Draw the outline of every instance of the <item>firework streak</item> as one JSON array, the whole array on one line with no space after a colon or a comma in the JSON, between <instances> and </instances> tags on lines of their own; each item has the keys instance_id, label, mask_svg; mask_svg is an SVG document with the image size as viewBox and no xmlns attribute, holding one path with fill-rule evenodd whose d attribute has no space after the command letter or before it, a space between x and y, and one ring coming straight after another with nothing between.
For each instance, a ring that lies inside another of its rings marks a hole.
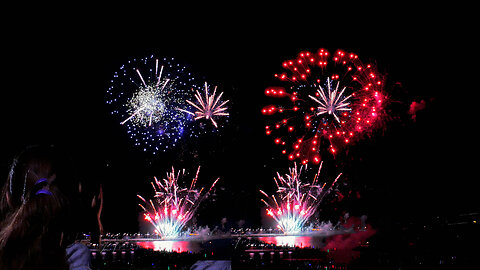
<instances>
[{"instance_id":1,"label":"firework streak","mask_svg":"<svg viewBox=\"0 0 480 270\"><path fill-rule=\"evenodd\" d=\"M196 120L204 118L211 121L215 128L218 128L218 124L213 117L226 116L230 115L226 112L227 108L225 105L229 100L221 102L220 99L223 94L223 91L215 98L216 91L217 87L215 86L214 90L212 95L209 95L207 82L205 82L205 90L204 92L205 96L203 99L198 89L196 92L195 97L197 101L197 104L187 99L187 103L194 107L197 111L193 112L184 109L178 108L179 111L185 112L195 117L194 119Z\"/></svg>"}]
</instances>

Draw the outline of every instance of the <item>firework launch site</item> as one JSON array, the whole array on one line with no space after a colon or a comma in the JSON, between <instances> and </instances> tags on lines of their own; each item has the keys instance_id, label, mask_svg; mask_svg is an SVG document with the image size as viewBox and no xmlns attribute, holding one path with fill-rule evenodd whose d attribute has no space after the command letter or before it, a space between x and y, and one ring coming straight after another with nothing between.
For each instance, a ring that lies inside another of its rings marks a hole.
<instances>
[{"instance_id":1,"label":"firework launch site","mask_svg":"<svg viewBox=\"0 0 480 270\"><path fill-rule=\"evenodd\" d=\"M337 228L322 232L314 231L297 235L287 235L263 229L237 230L211 232L204 229L202 236L194 234L177 239L162 240L152 234L105 234L101 246L91 243L88 235L84 235L84 243L90 247L93 265L100 269L190 269L195 264L205 263L211 265L218 264L217 269L225 269L220 266L229 265L234 269L391 269L401 268L430 269L458 269L458 266L466 266L472 263L474 241L468 237L475 234L475 222L480 217L479 213L470 213L459 216L431 220L422 226L403 224L397 224L402 227L399 233L375 232L369 227L362 227L358 224L352 228Z\"/></svg>"}]
</instances>

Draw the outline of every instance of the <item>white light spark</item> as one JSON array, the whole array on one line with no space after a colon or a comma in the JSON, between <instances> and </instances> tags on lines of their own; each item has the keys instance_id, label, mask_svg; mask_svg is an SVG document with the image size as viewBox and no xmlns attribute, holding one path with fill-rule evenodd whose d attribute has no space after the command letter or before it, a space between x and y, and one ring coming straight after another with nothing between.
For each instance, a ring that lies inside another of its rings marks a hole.
<instances>
[{"instance_id":1,"label":"white light spark","mask_svg":"<svg viewBox=\"0 0 480 270\"><path fill-rule=\"evenodd\" d=\"M321 100L313 96L309 95L311 99L318 103L317 111L316 115L319 115L327 113L333 115L336 121L339 123L341 122L335 112L342 111L348 111L352 110L347 106L351 104L347 100L352 96L350 95L344 98L342 95L346 88L345 86L338 94L339 81L337 83L336 88L332 92L332 84L331 80L327 77L327 88L328 92L326 93L324 89L320 85L316 95L321 97Z\"/></svg>"},{"instance_id":2,"label":"white light spark","mask_svg":"<svg viewBox=\"0 0 480 270\"><path fill-rule=\"evenodd\" d=\"M137 91L129 101L127 105L131 114L128 118L121 122L122 125L131 120L133 122L138 125L149 126L159 121L162 117L165 110L164 96L165 96L164 90L170 80L168 79L163 80L163 84L160 86L162 72L164 67L162 66L159 73L157 83L155 84L147 84L143 78L143 77L137 68L136 71L143 85L139 87Z\"/></svg>"},{"instance_id":3,"label":"white light spark","mask_svg":"<svg viewBox=\"0 0 480 270\"><path fill-rule=\"evenodd\" d=\"M205 82L205 97L203 98L197 89L195 96L197 100L197 104L189 100L186 102L193 106L197 111L193 112L179 108L178 110L185 112L191 115L195 116L195 120L199 119L204 118L211 121L216 128L218 127L216 121L212 118L215 116L226 116L230 115L226 111L227 107L224 106L229 100L223 102L219 102L223 92L221 93L215 99L216 91L217 86L215 86L213 94L209 96L207 82Z\"/></svg>"}]
</instances>

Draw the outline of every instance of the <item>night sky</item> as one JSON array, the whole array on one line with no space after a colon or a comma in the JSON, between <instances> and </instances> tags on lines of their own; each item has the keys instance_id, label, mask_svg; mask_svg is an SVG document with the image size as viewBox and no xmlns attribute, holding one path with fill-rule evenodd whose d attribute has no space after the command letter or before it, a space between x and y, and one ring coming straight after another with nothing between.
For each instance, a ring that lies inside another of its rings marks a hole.
<instances>
[{"instance_id":1,"label":"night sky","mask_svg":"<svg viewBox=\"0 0 480 270\"><path fill-rule=\"evenodd\" d=\"M241 219L249 226L261 226L262 216L259 188L272 193L274 186L273 177L276 171L286 172L290 163L275 149L273 141L264 134L265 118L259 110L269 102L263 93L265 88L276 84L273 74L282 71L281 61L295 58L300 51L309 50L315 52L322 47L332 52L338 49L356 53L365 62L375 60L380 72L386 73L391 105L388 109L391 118L385 129L351 146L348 152L333 158L325 157L325 177L334 176L340 172L345 174L339 190L344 193L352 190L360 194L334 206L340 210L324 210L333 218L345 211L358 216L366 214L377 227L389 221L419 220L438 215L452 215L479 210L473 202L477 193L473 186L478 177L472 173L478 153L476 129L477 120L473 121L470 95L476 91L471 63L476 61L468 30L462 23L451 21L440 13L426 10L395 12L391 10L377 12L331 16L295 15L269 10L246 13L251 9L244 7L236 12L185 12L174 9L163 16L156 17L153 9L142 14L138 8L118 15L114 11L49 13L31 12L23 13L5 29L2 39L3 50L2 95L1 102L2 136L0 140L0 172L5 178L13 155L28 144L55 144L69 151L76 163L78 172L92 191L102 182L105 191L104 226L107 231L138 231L139 201L135 194L152 195L150 183L154 175L162 178L172 165L194 172L197 166L202 165L198 184L206 186L220 176L215 199L205 202L199 210L198 221L200 225L216 226L224 216L232 227ZM174 57L215 85L231 100L229 123L219 134L188 143L182 150L152 155L134 146L105 103L106 91L114 72L128 60L152 55L163 57ZM425 100L425 109L418 112L414 122L408 112L411 102Z\"/></svg>"}]
</instances>

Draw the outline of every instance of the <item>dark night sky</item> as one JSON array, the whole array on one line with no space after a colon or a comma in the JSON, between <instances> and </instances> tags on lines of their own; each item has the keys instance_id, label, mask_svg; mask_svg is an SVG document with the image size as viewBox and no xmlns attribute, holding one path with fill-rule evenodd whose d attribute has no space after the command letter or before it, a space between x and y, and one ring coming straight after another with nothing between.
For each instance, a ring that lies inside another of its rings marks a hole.
<instances>
[{"instance_id":1,"label":"dark night sky","mask_svg":"<svg viewBox=\"0 0 480 270\"><path fill-rule=\"evenodd\" d=\"M352 146L348 154L326 162L326 175L343 171L345 178L343 191L351 189L361 192L361 199L343 205L345 211L358 215L367 214L374 220L427 216L445 213L454 214L478 209L472 202L477 193L472 187L475 176L470 173L477 154L475 122L470 121L469 96L473 90L470 63L474 59L469 36L455 30L466 29L462 23L448 21L440 12L433 15L425 11L388 11L344 15L339 22L337 17L278 14L273 9L246 15L247 7L235 13L225 12L187 13L174 10L166 16L155 17L153 10L141 15L137 9L117 15L113 11L64 13L60 15L31 12L18 17L14 27L6 27L2 39L4 44L1 109L2 129L0 164L1 174L6 175L13 155L27 144L52 143L68 149L77 163L79 172L92 188L103 182L106 197L104 217L105 229L113 231L133 231L137 229L138 193L148 196L151 192L150 181L153 175L162 176L170 166L185 167L193 172L197 165L202 165L200 183L206 185L221 176L217 199L200 208L199 223L215 225L225 216L233 223L243 218L252 226L261 225L259 188L272 191L274 171L285 171L289 163L274 150L272 141L264 135L265 120L259 112L266 103L262 90L275 83L273 73L281 71L282 60L293 58L302 50L316 51L320 46L333 51L339 48L357 53L364 61L375 59L381 71L388 73L392 101L391 114L394 119L388 123L385 132ZM112 74L127 60L152 55L177 57L211 82L220 86L231 100L230 123L219 138L204 138L193 159L190 152L160 154L153 157L132 146L130 140L110 114L104 100ZM426 100L426 108L418 113L415 123L407 113L409 103Z\"/></svg>"}]
</instances>

